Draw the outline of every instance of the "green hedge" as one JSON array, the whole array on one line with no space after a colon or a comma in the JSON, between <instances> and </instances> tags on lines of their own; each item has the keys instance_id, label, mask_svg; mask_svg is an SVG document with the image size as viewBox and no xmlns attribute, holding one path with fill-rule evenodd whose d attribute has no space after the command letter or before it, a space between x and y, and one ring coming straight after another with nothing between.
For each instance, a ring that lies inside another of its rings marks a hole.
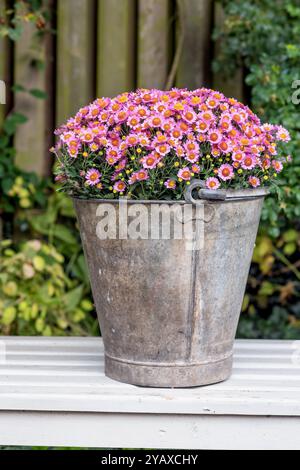
<instances>
[{"instance_id":1,"label":"green hedge","mask_svg":"<svg viewBox=\"0 0 300 470\"><path fill-rule=\"evenodd\" d=\"M288 0L221 0L225 15L224 27L214 32L214 38L219 40L220 54L214 65L215 72L230 77L239 67L244 69L246 91L249 96L249 105L265 122L280 123L290 131L292 139L289 145L289 151L292 157L292 163L283 173L279 183L278 194L267 198L262 215L262 223L252 266L238 334L243 337L300 338L300 264L299 260L300 232L300 130L298 95L295 80L299 79L300 61L300 5Z\"/></svg>"}]
</instances>

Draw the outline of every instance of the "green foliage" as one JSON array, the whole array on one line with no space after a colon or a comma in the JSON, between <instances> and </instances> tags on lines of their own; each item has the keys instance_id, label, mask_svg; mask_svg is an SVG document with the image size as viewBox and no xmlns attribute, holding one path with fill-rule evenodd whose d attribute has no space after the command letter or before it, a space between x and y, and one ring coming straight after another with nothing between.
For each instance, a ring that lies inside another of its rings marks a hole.
<instances>
[{"instance_id":1,"label":"green foliage","mask_svg":"<svg viewBox=\"0 0 300 470\"><path fill-rule=\"evenodd\" d=\"M75 334L80 335L93 335L98 333L98 326L93 306L91 302L91 294L87 271L71 199L63 194L54 192L52 186L45 186L41 192L41 197L36 205L25 208L21 207L25 190L23 177L17 177L8 197L8 201L12 198L15 204L14 223L14 242L3 240L0 250L0 334L9 334L32 335L36 334L57 335ZM33 308L33 314L28 313ZM21 238L22 243L18 242Z\"/></svg>"},{"instance_id":2,"label":"green foliage","mask_svg":"<svg viewBox=\"0 0 300 470\"><path fill-rule=\"evenodd\" d=\"M69 197L62 193L57 193L51 185L48 189L47 202L42 211L36 212L36 209L23 211L19 218L19 224L23 231L27 232L27 237L40 238L55 246L58 251L65 257L65 272L84 285L87 290L89 287L88 275L80 239L79 231L76 223L76 219L72 201Z\"/></svg>"},{"instance_id":3,"label":"green foliage","mask_svg":"<svg viewBox=\"0 0 300 470\"><path fill-rule=\"evenodd\" d=\"M57 194L49 180L39 178L36 174L23 171L15 165L14 137L19 126L27 122L27 116L11 111L2 124L0 132L0 215L4 230L0 236L5 237L0 247L0 334L45 335L63 335L67 334L92 335L98 333L98 325L91 299L90 286L71 200L62 194ZM19 40L25 24L29 22L36 26L32 39L39 40L39 36L49 30L51 22L48 2L44 0L11 1L9 8L0 12L0 36L6 36L13 41ZM28 89L21 84L14 84L11 92L28 94L37 99L47 99L47 93L36 88ZM35 55L32 59L32 65L39 67L45 66Z\"/></svg>"},{"instance_id":4,"label":"green foliage","mask_svg":"<svg viewBox=\"0 0 300 470\"><path fill-rule=\"evenodd\" d=\"M7 37L12 41L16 41L20 39L24 28L24 24L29 22L36 26L37 33L46 31L48 27L49 15L48 5L46 0L17 0L8 3L9 7L0 12L0 36Z\"/></svg>"},{"instance_id":5,"label":"green foliage","mask_svg":"<svg viewBox=\"0 0 300 470\"><path fill-rule=\"evenodd\" d=\"M247 293L244 298L243 311L239 326L239 336L243 337L264 338L278 338L293 339L300 338L300 265L299 261L300 233L293 229L288 229L275 241L265 234L258 237L254 251L253 260L248 283Z\"/></svg>"},{"instance_id":6,"label":"green foliage","mask_svg":"<svg viewBox=\"0 0 300 470\"><path fill-rule=\"evenodd\" d=\"M27 121L26 117L20 114L12 113L5 119L2 130L0 134L0 213L14 213L18 207L25 208L34 207L38 205L45 204L44 190L48 181L40 181L36 174L25 172L18 168L14 165L15 150L12 142L12 138L16 131L17 127Z\"/></svg>"},{"instance_id":7,"label":"green foliage","mask_svg":"<svg viewBox=\"0 0 300 470\"><path fill-rule=\"evenodd\" d=\"M243 67L250 105L265 122L280 123L290 131L291 139L287 148L293 159L292 165L286 167L278 181L278 197L268 197L265 203L262 216L261 234L257 241L246 294L239 329L239 336L258 338L300 338L300 274L299 270L300 208L300 143L299 102L299 90L300 50L299 42L300 28L300 3L289 0L221 0L225 15L224 26L213 35L220 43L220 54L214 65L215 72L231 76L237 68Z\"/></svg>"},{"instance_id":8,"label":"green foliage","mask_svg":"<svg viewBox=\"0 0 300 470\"><path fill-rule=\"evenodd\" d=\"M36 240L31 240L15 246L11 241L6 240L0 243L0 334L39 335L84 335L88 332L95 331L97 327L96 321L90 314L94 306L86 295L87 291L84 285L66 274L64 267L64 258L52 245Z\"/></svg>"},{"instance_id":9,"label":"green foliage","mask_svg":"<svg viewBox=\"0 0 300 470\"><path fill-rule=\"evenodd\" d=\"M268 198L263 212L263 219L266 223L270 236L274 237L278 236L281 227L285 226L287 220L299 220L300 214L300 138L299 105L293 104L291 95L296 91L292 88L293 82L299 78L300 62L300 48L299 44L300 26L300 6L289 0L280 0L275 2L271 0L221 0L225 13L225 20L224 27L220 30L215 32L215 38L220 40L220 55L214 65L215 72L232 74L237 67L243 66L247 69L245 78L251 97L251 106L265 122L280 123L290 131L292 139L287 146L288 152L293 156L293 164L289 166L283 171L279 180L279 201L275 198Z\"/></svg>"}]
</instances>

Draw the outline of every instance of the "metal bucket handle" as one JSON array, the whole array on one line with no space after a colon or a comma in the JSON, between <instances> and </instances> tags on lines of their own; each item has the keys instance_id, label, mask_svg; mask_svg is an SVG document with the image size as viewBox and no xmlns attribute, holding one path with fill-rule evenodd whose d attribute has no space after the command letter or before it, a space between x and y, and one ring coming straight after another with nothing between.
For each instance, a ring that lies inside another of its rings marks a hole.
<instances>
[{"instance_id":1,"label":"metal bucket handle","mask_svg":"<svg viewBox=\"0 0 300 470\"><path fill-rule=\"evenodd\" d=\"M221 190L215 190L205 189L205 181L198 179L194 179L185 191L184 195L185 201L189 203L198 204L200 200L220 200L224 201L226 198L226 192ZM198 195L199 199L195 199L193 196L193 191L198 188Z\"/></svg>"},{"instance_id":2,"label":"metal bucket handle","mask_svg":"<svg viewBox=\"0 0 300 470\"><path fill-rule=\"evenodd\" d=\"M203 204L202 200L224 200L226 197L226 192L222 191L209 190L205 189L205 182L199 179L194 179L185 191L184 193L185 201L192 204L196 205ZM214 219L216 210L213 205L206 206L206 212L209 211L209 217L205 219L206 218L200 219L207 223L211 222ZM198 188L198 193L199 199L195 199L193 196L193 191Z\"/></svg>"},{"instance_id":3,"label":"metal bucket handle","mask_svg":"<svg viewBox=\"0 0 300 470\"><path fill-rule=\"evenodd\" d=\"M206 189L204 180L198 179L194 179L184 192L185 201L196 205L201 203L206 200L209 201L239 201L252 200L255 198L261 198L266 196L269 192L268 188L251 189L229 190L216 190ZM198 188L197 194L199 198L195 199L192 192Z\"/></svg>"}]
</instances>

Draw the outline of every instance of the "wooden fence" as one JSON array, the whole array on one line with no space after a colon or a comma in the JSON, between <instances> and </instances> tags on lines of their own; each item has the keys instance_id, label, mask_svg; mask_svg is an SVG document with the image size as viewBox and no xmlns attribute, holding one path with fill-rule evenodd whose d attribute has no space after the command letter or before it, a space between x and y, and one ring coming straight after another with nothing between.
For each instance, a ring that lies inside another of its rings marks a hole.
<instances>
[{"instance_id":1,"label":"wooden fence","mask_svg":"<svg viewBox=\"0 0 300 470\"><path fill-rule=\"evenodd\" d=\"M53 13L55 34L48 34L38 39L33 34L33 26L26 25L21 39L13 45L0 39L0 78L10 84L21 85L28 89L38 89L47 92L47 99L42 100L21 92L8 97L6 113L13 109L28 116L28 122L20 126L15 137L16 163L24 169L37 171L41 175L50 174L51 160L48 150L53 141L53 129L97 96L110 96L139 87L165 88L173 85L190 89L202 86L213 86L232 96L240 98L242 93L242 81L239 75L226 84L211 74L211 63L217 48L211 40L212 28L223 21L222 12L212 0L45 0ZM4 116L3 105L0 112L0 126ZM36 63L44 61L44 68L36 67ZM0 0L0 9L6 1Z\"/></svg>"}]
</instances>

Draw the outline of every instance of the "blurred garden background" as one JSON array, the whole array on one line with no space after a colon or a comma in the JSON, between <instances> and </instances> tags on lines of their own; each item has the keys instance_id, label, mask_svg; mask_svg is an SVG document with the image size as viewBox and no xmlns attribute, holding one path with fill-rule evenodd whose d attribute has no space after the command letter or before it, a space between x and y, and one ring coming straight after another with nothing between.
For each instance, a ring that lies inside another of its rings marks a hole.
<instances>
[{"instance_id":1,"label":"blurred garden background","mask_svg":"<svg viewBox=\"0 0 300 470\"><path fill-rule=\"evenodd\" d=\"M56 192L51 175L53 160L49 149L54 143L53 130L71 115L98 96L111 96L140 87L168 89L174 86L192 89L204 86L215 88L246 103L266 122L281 124L290 130L292 138L289 149L293 159L265 204L239 326L239 336L250 338L300 338L300 134L299 105L293 97L295 80L300 79L300 0L30 0L24 1L0 0L0 79L6 82L6 104L0 107L0 335L97 335L98 329L86 269L71 201L64 194Z\"/></svg>"}]
</instances>

